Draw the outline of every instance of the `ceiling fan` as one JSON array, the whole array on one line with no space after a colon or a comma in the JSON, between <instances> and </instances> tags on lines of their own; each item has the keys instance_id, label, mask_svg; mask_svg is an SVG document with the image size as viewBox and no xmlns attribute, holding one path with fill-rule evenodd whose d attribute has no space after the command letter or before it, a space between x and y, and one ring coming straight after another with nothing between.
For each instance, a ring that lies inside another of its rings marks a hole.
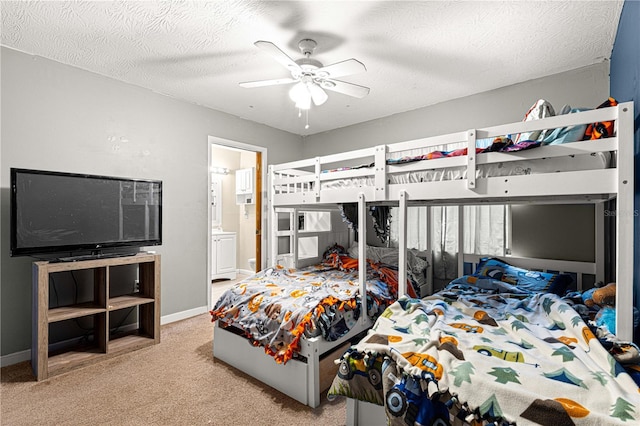
<instances>
[{"instance_id":1,"label":"ceiling fan","mask_svg":"<svg viewBox=\"0 0 640 426\"><path fill-rule=\"evenodd\" d=\"M334 78L366 71L364 64L353 58L325 66L317 60L310 58L317 45L316 41L309 39L304 39L297 43L304 57L300 59L294 60L286 54L274 44L268 41L257 41L253 44L268 53L277 61L286 67L291 72L291 77L267 80L244 82L239 83L240 87L251 88L278 85L295 84L288 93L299 109L309 109L312 101L315 106L321 105L329 98L324 89L363 99L371 89L363 86L338 80Z\"/></svg>"}]
</instances>

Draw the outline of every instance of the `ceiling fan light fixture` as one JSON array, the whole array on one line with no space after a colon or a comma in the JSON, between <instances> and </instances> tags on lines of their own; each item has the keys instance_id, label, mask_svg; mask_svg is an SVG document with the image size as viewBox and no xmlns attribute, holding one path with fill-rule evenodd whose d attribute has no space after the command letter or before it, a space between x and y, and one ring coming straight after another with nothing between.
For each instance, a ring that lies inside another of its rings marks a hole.
<instances>
[{"instance_id":1,"label":"ceiling fan light fixture","mask_svg":"<svg viewBox=\"0 0 640 426\"><path fill-rule=\"evenodd\" d=\"M308 86L309 92L313 101L316 106L322 105L327 101L328 97L327 93L316 83L309 83Z\"/></svg>"},{"instance_id":2,"label":"ceiling fan light fixture","mask_svg":"<svg viewBox=\"0 0 640 426\"><path fill-rule=\"evenodd\" d=\"M290 89L289 94L290 99L294 102L297 108L302 109L310 109L311 105L311 93L305 82L299 82Z\"/></svg>"}]
</instances>

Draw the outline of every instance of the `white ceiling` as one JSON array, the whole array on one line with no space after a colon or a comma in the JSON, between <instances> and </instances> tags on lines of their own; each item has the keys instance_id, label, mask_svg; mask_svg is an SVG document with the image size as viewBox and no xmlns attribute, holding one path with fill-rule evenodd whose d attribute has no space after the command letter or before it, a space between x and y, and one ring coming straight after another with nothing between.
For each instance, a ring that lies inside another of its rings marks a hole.
<instances>
[{"instance_id":1,"label":"white ceiling","mask_svg":"<svg viewBox=\"0 0 640 426\"><path fill-rule=\"evenodd\" d=\"M608 60L611 54L623 1L286 1L127 1L107 2L3 1L1 42L4 46L48 58L156 91L180 99L301 135L316 133L378 118ZM288 70L252 43L258 40L271 41L294 59L301 57L297 44L302 38L312 38L319 43L313 57L326 65L354 57L366 65L367 72L338 78L344 81L370 87L370 94L361 100L330 91L326 104L310 109L308 131L288 95L289 85L246 89L238 86L238 82L289 77Z\"/></svg>"}]
</instances>

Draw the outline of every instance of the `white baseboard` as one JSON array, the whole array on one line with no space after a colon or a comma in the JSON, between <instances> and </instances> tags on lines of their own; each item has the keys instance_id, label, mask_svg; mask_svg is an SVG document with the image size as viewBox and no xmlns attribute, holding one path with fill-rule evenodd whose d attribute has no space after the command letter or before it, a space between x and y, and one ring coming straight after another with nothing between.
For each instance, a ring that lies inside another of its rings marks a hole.
<instances>
[{"instance_id":1,"label":"white baseboard","mask_svg":"<svg viewBox=\"0 0 640 426\"><path fill-rule=\"evenodd\" d=\"M161 317L161 325L163 325L189 318L208 312L207 306L200 307L172 314ZM25 350L5 355L0 357L0 367L4 367L31 360L31 349ZM82 337L52 344L50 348L52 350L70 345L82 339ZM122 327L122 331L136 330L138 324L131 324Z\"/></svg>"},{"instance_id":2,"label":"white baseboard","mask_svg":"<svg viewBox=\"0 0 640 426\"><path fill-rule=\"evenodd\" d=\"M179 312L161 317L161 325L163 325L178 321L196 316L208 312L209 310L206 306L202 306L188 310Z\"/></svg>"},{"instance_id":3,"label":"white baseboard","mask_svg":"<svg viewBox=\"0 0 640 426\"><path fill-rule=\"evenodd\" d=\"M256 273L255 272L251 270L245 269L238 269L238 273L241 274L252 276Z\"/></svg>"}]
</instances>

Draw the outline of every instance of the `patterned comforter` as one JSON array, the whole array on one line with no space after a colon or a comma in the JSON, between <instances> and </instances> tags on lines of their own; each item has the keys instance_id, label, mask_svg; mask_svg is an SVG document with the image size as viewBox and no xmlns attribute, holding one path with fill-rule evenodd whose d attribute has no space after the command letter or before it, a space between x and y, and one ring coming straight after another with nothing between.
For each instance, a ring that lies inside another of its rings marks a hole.
<instances>
[{"instance_id":1,"label":"patterned comforter","mask_svg":"<svg viewBox=\"0 0 640 426\"><path fill-rule=\"evenodd\" d=\"M303 335L309 337L321 335L328 341L335 341L348 332L360 316L358 260L336 253L326 255L325 261L320 264L300 269L286 269L279 265L262 271L236 284L222 295L211 312L212 321L219 320L222 326L235 326L255 345L264 347L266 353L274 357L277 362L285 363L299 351L299 342ZM367 262L367 313L374 320L397 296L397 271L384 265Z\"/></svg>"},{"instance_id":2,"label":"patterned comforter","mask_svg":"<svg viewBox=\"0 0 640 426\"><path fill-rule=\"evenodd\" d=\"M460 419L522 424L571 425L637 424L640 420L640 396L638 386L631 377L600 343L578 313L557 295L547 293L523 294L503 294L475 291L465 287L452 286L425 299L401 298L383 313L367 336L343 355L338 373L329 392L330 399L339 395L384 405L390 424L449 424L449 413L456 413Z\"/></svg>"}]
</instances>

